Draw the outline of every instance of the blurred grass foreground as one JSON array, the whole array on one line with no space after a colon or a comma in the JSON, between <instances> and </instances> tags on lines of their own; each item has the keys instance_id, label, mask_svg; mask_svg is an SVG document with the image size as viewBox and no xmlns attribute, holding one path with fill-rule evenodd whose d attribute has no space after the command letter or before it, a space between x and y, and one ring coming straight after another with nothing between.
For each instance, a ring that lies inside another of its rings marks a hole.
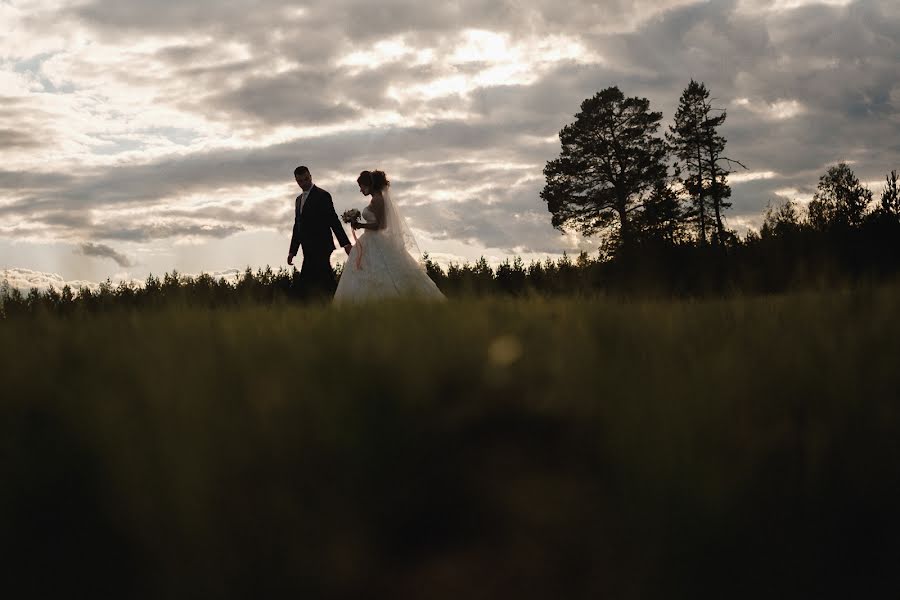
<instances>
[{"instance_id":1,"label":"blurred grass foreground","mask_svg":"<svg viewBox=\"0 0 900 600\"><path fill-rule=\"evenodd\" d=\"M438 304L375 304L361 307L275 306L209 311L190 309L25 318L0 322L0 547L6 597L197 598L201 597L584 598L897 597L900 581L900 287L888 286L837 292L702 301L630 302L601 299L469 299Z\"/></svg>"}]
</instances>

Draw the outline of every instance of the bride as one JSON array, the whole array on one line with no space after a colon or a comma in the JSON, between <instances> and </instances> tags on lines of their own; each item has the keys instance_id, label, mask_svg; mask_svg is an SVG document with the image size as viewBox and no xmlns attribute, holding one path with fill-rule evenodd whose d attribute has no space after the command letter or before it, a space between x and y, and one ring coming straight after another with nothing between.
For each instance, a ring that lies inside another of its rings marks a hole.
<instances>
[{"instance_id":1,"label":"bride","mask_svg":"<svg viewBox=\"0 0 900 600\"><path fill-rule=\"evenodd\" d=\"M390 184L384 171L362 171L357 180L361 194L372 197L370 203L361 213L365 222L350 221L351 228L365 230L351 250L343 269L334 298L335 302L358 301L412 296L429 299L445 299L443 295L418 261L419 250L413 235L391 198L389 190Z\"/></svg>"}]
</instances>

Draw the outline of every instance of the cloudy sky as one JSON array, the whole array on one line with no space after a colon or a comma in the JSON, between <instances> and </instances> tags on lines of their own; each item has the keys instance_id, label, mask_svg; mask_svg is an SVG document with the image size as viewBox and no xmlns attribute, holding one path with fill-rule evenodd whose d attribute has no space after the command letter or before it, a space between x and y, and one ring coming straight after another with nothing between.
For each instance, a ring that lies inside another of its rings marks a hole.
<instances>
[{"instance_id":1,"label":"cloudy sky","mask_svg":"<svg viewBox=\"0 0 900 600\"><path fill-rule=\"evenodd\" d=\"M353 181L362 168L384 168L423 248L441 261L540 257L593 248L599 243L554 231L540 193L544 163L559 154L558 130L571 121L583 99L616 84L627 95L647 96L669 122L681 92L691 78L705 82L728 117L722 131L729 140L727 154L750 167L732 179L734 205L727 222L739 232L756 224L767 201L778 198L810 199L819 175L830 165L845 159L878 195L884 174L900 166L900 21L895 0L607 0L463 0L429 3L418 0L83 0L0 0L0 269L33 283L138 278L169 271L222 273L230 269L285 263L296 187L291 174L297 164L308 164L317 184L333 193L338 212L365 204Z\"/></svg>"}]
</instances>

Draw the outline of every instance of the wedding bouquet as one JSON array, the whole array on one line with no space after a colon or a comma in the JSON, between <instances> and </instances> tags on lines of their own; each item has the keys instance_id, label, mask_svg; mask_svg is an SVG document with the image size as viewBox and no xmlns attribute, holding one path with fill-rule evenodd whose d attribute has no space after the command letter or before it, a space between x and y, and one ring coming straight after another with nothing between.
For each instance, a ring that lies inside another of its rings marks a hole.
<instances>
[{"instance_id":1,"label":"wedding bouquet","mask_svg":"<svg viewBox=\"0 0 900 600\"><path fill-rule=\"evenodd\" d=\"M361 215L360 211L354 208L346 211L342 214L342 218L343 222L348 223L352 223L358 221Z\"/></svg>"}]
</instances>

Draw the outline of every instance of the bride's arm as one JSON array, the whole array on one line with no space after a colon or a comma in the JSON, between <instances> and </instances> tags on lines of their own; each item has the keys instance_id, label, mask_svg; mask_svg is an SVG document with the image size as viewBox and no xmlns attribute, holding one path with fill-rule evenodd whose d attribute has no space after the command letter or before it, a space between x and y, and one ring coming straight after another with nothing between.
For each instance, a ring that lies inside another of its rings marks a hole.
<instances>
[{"instance_id":1,"label":"bride's arm","mask_svg":"<svg viewBox=\"0 0 900 600\"><path fill-rule=\"evenodd\" d=\"M374 223L369 223L357 222L351 225L354 229L358 228L370 230L384 229L384 202L375 198L371 205L372 210L375 214L376 219Z\"/></svg>"}]
</instances>

